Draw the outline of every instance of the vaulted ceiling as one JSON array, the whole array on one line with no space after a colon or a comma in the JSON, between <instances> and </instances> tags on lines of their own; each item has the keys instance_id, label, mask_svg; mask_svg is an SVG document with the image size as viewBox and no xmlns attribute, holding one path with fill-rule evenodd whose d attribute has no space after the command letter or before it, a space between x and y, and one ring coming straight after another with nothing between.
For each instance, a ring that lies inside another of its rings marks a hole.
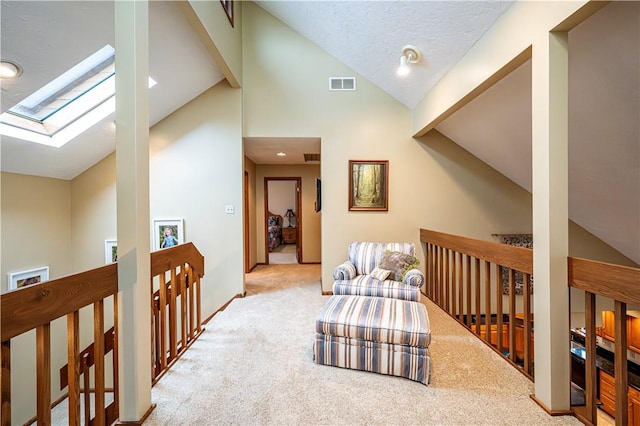
<instances>
[{"instance_id":1,"label":"vaulted ceiling","mask_svg":"<svg viewBox=\"0 0 640 426\"><path fill-rule=\"evenodd\" d=\"M570 218L640 264L640 81L640 2L612 2L570 33L570 171ZM511 5L510 1L265 1L259 5L411 109ZM1 58L15 60L25 68L18 81L2 80L2 112L107 43L114 45L112 1L35 1L1 0ZM531 191L531 63L526 63L438 126L439 131L525 189ZM150 1L150 74L158 83L150 92L150 125L154 124L224 78L174 2ZM71 179L113 151L115 144L113 117L108 118L59 149L21 142L4 136L0 139L2 171ZM400 79L394 74L404 44L416 45L425 57L408 78ZM274 144L278 141L247 140L247 153L265 143ZM318 145L318 140L301 138L298 146L308 151L307 143Z\"/></svg>"}]
</instances>

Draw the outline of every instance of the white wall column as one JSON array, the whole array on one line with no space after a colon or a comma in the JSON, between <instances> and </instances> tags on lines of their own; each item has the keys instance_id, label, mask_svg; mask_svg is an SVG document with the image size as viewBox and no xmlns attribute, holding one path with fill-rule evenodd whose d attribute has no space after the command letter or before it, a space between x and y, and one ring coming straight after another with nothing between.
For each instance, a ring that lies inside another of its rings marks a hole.
<instances>
[{"instance_id":1,"label":"white wall column","mask_svg":"<svg viewBox=\"0 0 640 426\"><path fill-rule=\"evenodd\" d=\"M570 409L569 381L570 377L570 359L568 355L569 335L569 292L567 283L568 229L568 50L567 33L549 33L546 37L533 45L532 76L532 141L533 181L534 287L535 357L535 398L550 411L565 411Z\"/></svg>"},{"instance_id":2,"label":"white wall column","mask_svg":"<svg viewBox=\"0 0 640 426\"><path fill-rule=\"evenodd\" d=\"M148 96L148 0L115 1L116 99L116 169L118 268L119 290L118 296L119 350L119 421L140 421L151 406L151 344L150 327L151 315L150 272L149 151Z\"/></svg>"}]
</instances>

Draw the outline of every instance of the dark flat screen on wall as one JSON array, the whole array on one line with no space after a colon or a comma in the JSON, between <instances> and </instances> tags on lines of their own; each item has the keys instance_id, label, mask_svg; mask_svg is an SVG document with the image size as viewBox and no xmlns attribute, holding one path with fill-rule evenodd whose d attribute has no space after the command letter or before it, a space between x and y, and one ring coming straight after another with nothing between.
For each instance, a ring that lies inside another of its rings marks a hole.
<instances>
[{"instance_id":1,"label":"dark flat screen on wall","mask_svg":"<svg viewBox=\"0 0 640 426\"><path fill-rule=\"evenodd\" d=\"M320 213L321 209L321 180L318 178L316 178L316 194L315 211Z\"/></svg>"}]
</instances>

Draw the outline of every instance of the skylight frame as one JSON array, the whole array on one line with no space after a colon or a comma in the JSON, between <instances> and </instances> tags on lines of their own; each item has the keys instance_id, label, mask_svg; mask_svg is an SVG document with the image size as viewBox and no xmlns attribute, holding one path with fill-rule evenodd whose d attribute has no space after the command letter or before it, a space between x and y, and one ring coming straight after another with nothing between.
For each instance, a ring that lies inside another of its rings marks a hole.
<instances>
[{"instance_id":1,"label":"skylight frame","mask_svg":"<svg viewBox=\"0 0 640 426\"><path fill-rule=\"evenodd\" d=\"M60 101L61 105L41 119L26 116L22 114L8 111L0 115L0 135L4 135L27 141L56 147L60 147L113 113L115 109L115 61L109 59L109 52L113 49L110 45L106 45L96 53L28 97L19 104L29 101L29 105L39 104L57 94L57 98L47 104ZM104 73L98 82L92 82L78 94L62 100L60 98L100 73ZM149 89L157 83L149 76ZM93 62L88 60L96 55L101 62L97 65L94 57ZM104 57L108 57L105 65ZM92 73L87 78L86 73ZM96 72L96 66L100 68ZM84 70L85 74L79 72Z\"/></svg>"}]
</instances>

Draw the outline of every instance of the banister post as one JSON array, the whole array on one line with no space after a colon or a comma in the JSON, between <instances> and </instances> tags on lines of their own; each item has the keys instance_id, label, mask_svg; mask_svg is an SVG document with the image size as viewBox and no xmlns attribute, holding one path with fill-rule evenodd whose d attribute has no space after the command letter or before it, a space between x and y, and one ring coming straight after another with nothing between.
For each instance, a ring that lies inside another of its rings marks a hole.
<instances>
[{"instance_id":1,"label":"banister post","mask_svg":"<svg viewBox=\"0 0 640 426\"><path fill-rule=\"evenodd\" d=\"M148 84L149 6L147 0L114 2L115 13L116 75L116 180L118 260L118 297L119 421L124 422L137 422L144 418L151 409L151 333L150 329L151 307L151 293L149 289L150 266L149 203L149 155Z\"/></svg>"},{"instance_id":2,"label":"banister post","mask_svg":"<svg viewBox=\"0 0 640 426\"><path fill-rule=\"evenodd\" d=\"M570 333L569 314L569 295L567 283L568 229L568 44L567 33L551 32L534 42L532 62L532 129L533 247L535 340L534 344L535 400L550 412L565 413L570 409L570 358L567 354Z\"/></svg>"}]
</instances>

